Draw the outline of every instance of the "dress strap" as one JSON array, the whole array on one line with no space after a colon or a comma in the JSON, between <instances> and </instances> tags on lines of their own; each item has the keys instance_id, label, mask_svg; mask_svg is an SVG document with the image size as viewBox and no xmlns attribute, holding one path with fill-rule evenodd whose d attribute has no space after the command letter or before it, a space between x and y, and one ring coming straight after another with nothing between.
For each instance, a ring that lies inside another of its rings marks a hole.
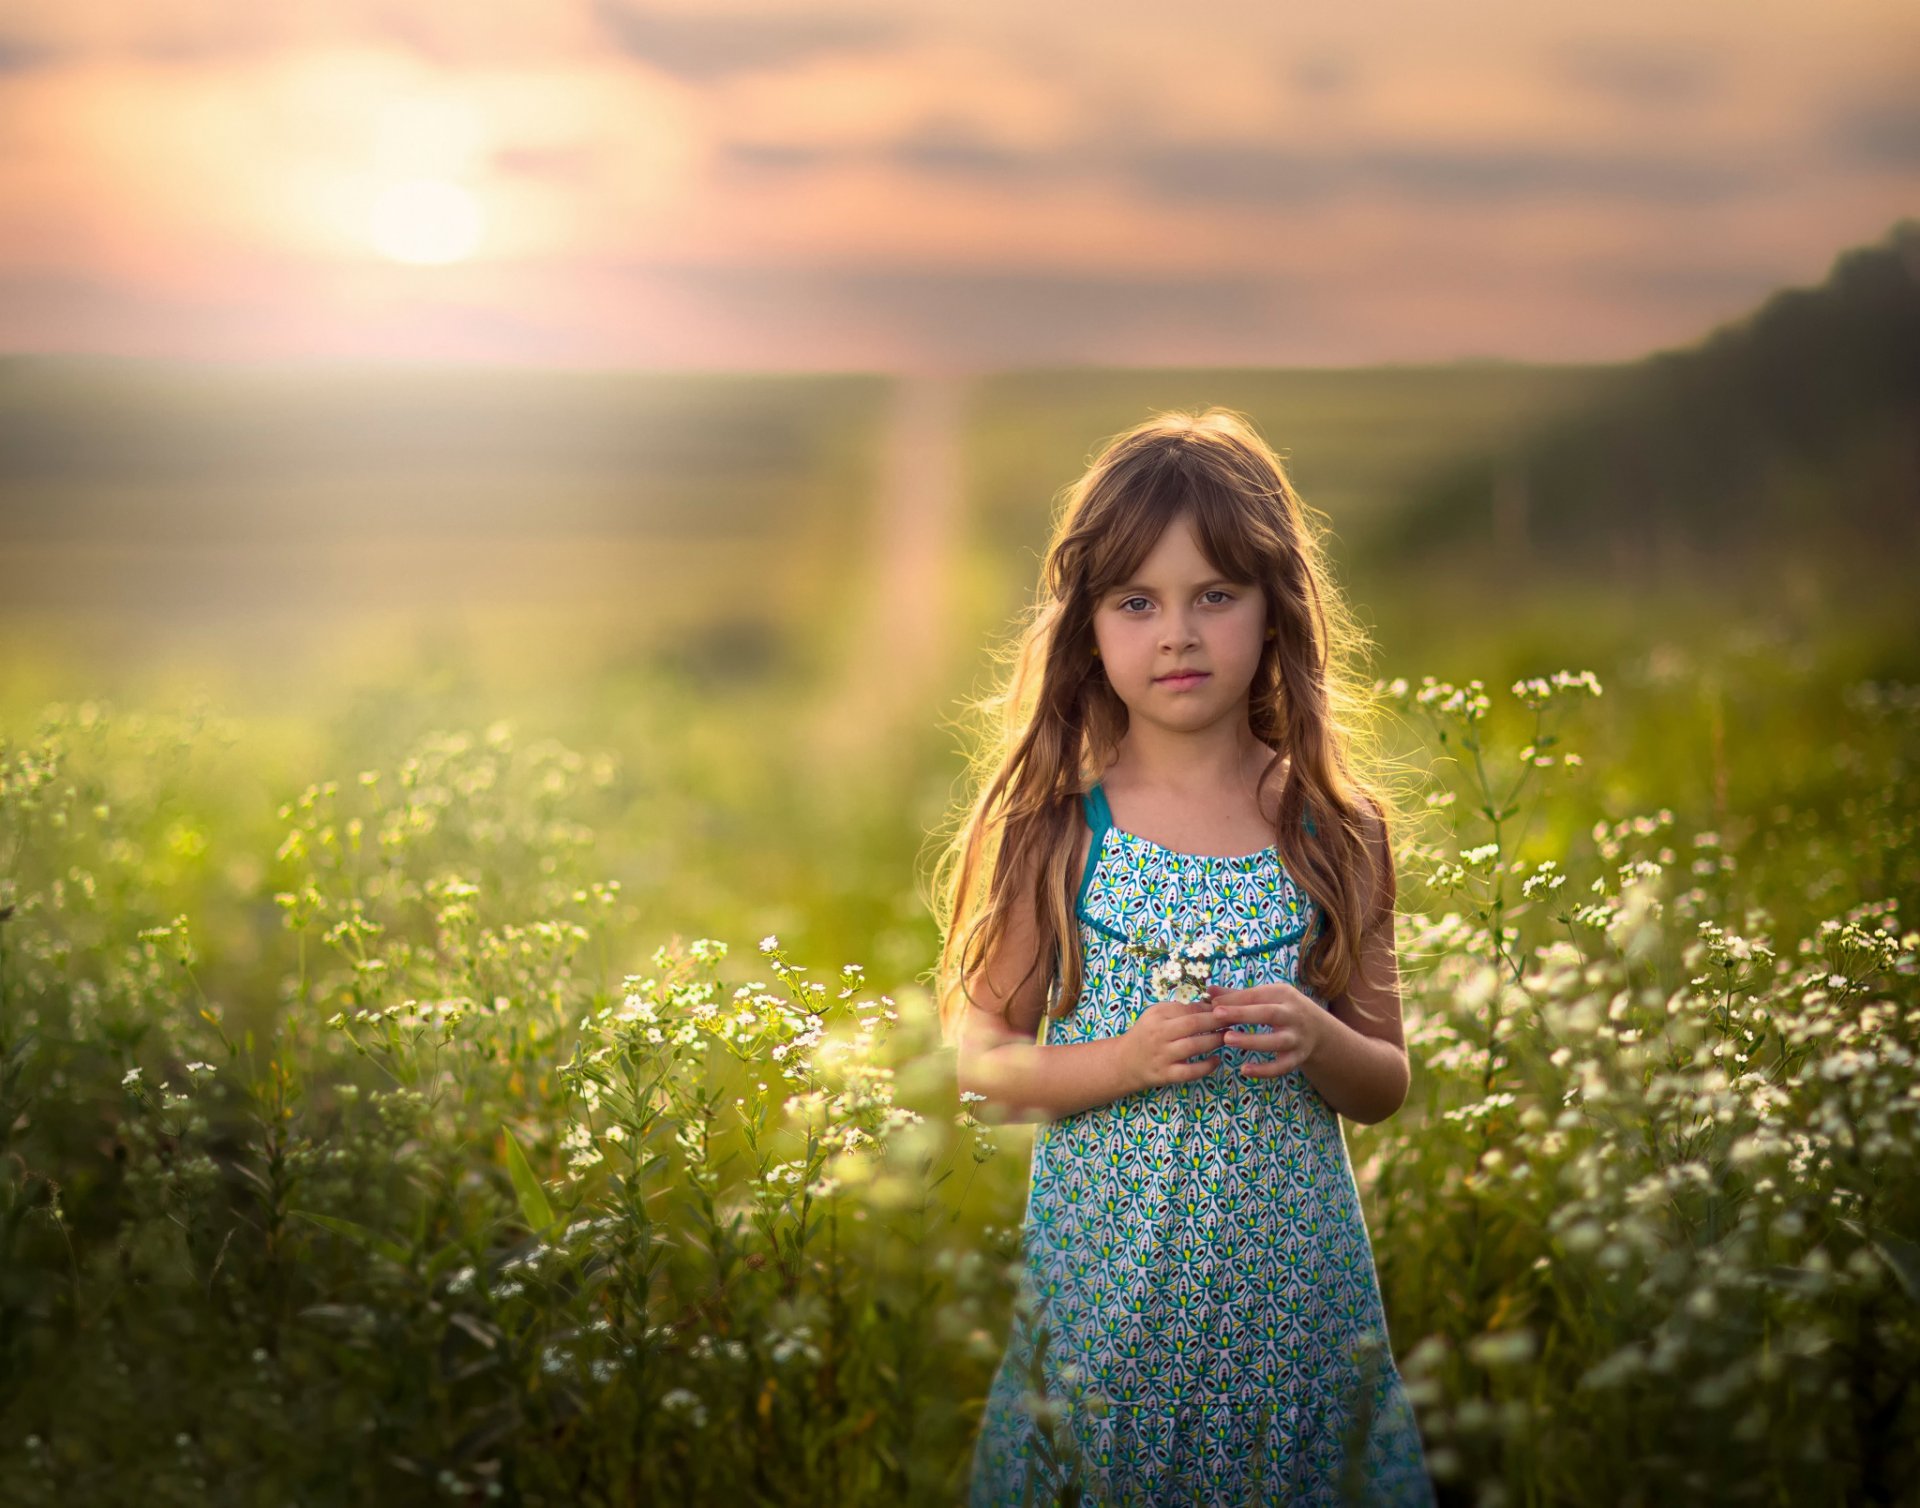
<instances>
[{"instance_id":1,"label":"dress strap","mask_svg":"<svg viewBox=\"0 0 1920 1508\"><path fill-rule=\"evenodd\" d=\"M1303 803L1304 828L1307 834L1313 837L1316 833L1316 828L1312 816L1311 805L1310 801Z\"/></svg>"},{"instance_id":2,"label":"dress strap","mask_svg":"<svg viewBox=\"0 0 1920 1508\"><path fill-rule=\"evenodd\" d=\"M1089 827L1095 835L1096 840L1112 823L1112 815L1102 784L1097 781L1083 797L1083 806Z\"/></svg>"},{"instance_id":3,"label":"dress strap","mask_svg":"<svg viewBox=\"0 0 1920 1508\"><path fill-rule=\"evenodd\" d=\"M1092 835L1075 905L1077 913L1084 914L1093 878L1103 851L1106 833L1112 826L1112 816L1106 795L1100 783L1096 783L1083 797L1083 808L1087 824Z\"/></svg>"}]
</instances>

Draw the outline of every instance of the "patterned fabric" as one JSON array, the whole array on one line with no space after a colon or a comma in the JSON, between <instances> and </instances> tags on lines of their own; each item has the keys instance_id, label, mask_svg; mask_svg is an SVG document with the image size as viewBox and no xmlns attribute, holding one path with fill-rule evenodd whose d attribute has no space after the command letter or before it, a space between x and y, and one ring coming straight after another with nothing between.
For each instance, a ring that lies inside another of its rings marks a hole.
<instances>
[{"instance_id":1,"label":"patterned fabric","mask_svg":"<svg viewBox=\"0 0 1920 1508\"><path fill-rule=\"evenodd\" d=\"M1192 1083L1158 1086L1037 1127L1023 1238L1024 1262L1012 1336L990 1389L972 1463L970 1508L1059 1503L1071 1478L1091 1504L1434 1504L1418 1428L1390 1352L1372 1252L1338 1116L1298 1069L1278 1079L1245 1079L1236 1070L1252 1050L1223 1045L1221 1068ZM1125 945L1211 928L1222 945L1211 978L1228 988L1299 979L1301 950L1317 908L1286 872L1275 847L1242 858L1181 854L1115 828L1099 785L1085 799L1093 839L1077 906L1085 987L1073 1015L1047 1024L1046 1041L1076 1043L1122 1034L1145 1004L1152 958L1130 955ZM1365 1433L1353 1498L1341 1494L1346 1439ZM1041 1390L1055 1419L1050 1428L1029 1406Z\"/></svg>"}]
</instances>

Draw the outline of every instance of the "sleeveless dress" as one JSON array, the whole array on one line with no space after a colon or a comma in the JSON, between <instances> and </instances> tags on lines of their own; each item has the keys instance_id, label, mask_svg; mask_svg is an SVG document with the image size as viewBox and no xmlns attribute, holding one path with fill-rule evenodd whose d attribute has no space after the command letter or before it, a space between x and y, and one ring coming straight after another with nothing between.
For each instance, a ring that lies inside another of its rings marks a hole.
<instances>
[{"instance_id":1,"label":"sleeveless dress","mask_svg":"<svg viewBox=\"0 0 1920 1508\"><path fill-rule=\"evenodd\" d=\"M1374 1259L1338 1116L1298 1069L1277 1079L1245 1078L1236 1069L1253 1051L1223 1043L1220 1068L1193 1082L1156 1086L1037 1127L1023 1237L1023 1264L1011 1337L989 1390L972 1460L969 1508L1074 1502L1121 1505L1431 1505L1435 1501L1416 1422L1389 1348ZM1318 907L1287 874L1275 847L1242 857L1181 854L1116 828L1099 784L1083 798L1092 839L1076 906L1084 985L1074 1013L1046 1023L1045 1041L1075 1043L1122 1034L1148 1002L1153 959L1128 952L1130 942L1164 950L1167 938L1210 930L1218 942L1211 981L1232 988L1299 979L1302 946Z\"/></svg>"}]
</instances>

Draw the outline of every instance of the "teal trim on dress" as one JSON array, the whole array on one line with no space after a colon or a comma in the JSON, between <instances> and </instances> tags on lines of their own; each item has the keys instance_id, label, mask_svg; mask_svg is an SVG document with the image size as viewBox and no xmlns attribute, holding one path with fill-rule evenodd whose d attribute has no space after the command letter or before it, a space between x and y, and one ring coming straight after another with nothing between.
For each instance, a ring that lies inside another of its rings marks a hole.
<instances>
[{"instance_id":1,"label":"teal trim on dress","mask_svg":"<svg viewBox=\"0 0 1920 1508\"><path fill-rule=\"evenodd\" d=\"M1076 913L1083 913L1089 891L1104 845L1107 832L1112 826L1111 812L1103 788L1097 783L1083 798L1083 806L1092 836L1075 905Z\"/></svg>"},{"instance_id":2,"label":"teal trim on dress","mask_svg":"<svg viewBox=\"0 0 1920 1508\"><path fill-rule=\"evenodd\" d=\"M1235 959L1261 955L1297 941L1308 931L1306 924L1293 931L1258 945L1252 946L1217 955L1223 959ZM1076 913L1080 921L1105 936L1124 943L1132 941L1126 935L1108 926L1089 914L1085 909L1077 907Z\"/></svg>"},{"instance_id":3,"label":"teal trim on dress","mask_svg":"<svg viewBox=\"0 0 1920 1508\"><path fill-rule=\"evenodd\" d=\"M1074 910L1078 920L1098 933L1125 944L1133 940L1090 914L1086 903L1109 832L1119 833L1146 847L1179 858L1195 859L1235 869L1269 857L1287 873L1274 844L1253 854L1240 856L1182 854L1116 828L1102 783L1097 782L1083 798L1088 824L1094 833ZM1316 905L1314 920L1267 941L1218 955L1222 961L1264 955L1297 942L1313 927L1316 939L1326 920Z\"/></svg>"}]
</instances>

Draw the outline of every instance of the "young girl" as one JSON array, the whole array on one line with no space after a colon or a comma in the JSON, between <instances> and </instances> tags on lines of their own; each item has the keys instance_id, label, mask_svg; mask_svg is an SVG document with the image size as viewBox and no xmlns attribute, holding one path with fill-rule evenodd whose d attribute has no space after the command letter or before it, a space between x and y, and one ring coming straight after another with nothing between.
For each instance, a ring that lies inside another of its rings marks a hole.
<instances>
[{"instance_id":1,"label":"young girl","mask_svg":"<svg viewBox=\"0 0 1920 1508\"><path fill-rule=\"evenodd\" d=\"M987 1118L1037 1120L1015 1329L990 1390L972 1464L972 1508L1079 1500L1105 1504L1432 1504L1420 1437L1387 1343L1378 1279L1338 1116L1374 1124L1396 1112L1408 1090L1392 929L1395 894L1387 797L1354 772L1357 632L1332 587L1319 544L1278 458L1237 413L1165 414L1114 440L1068 493L1002 707L1002 742L985 757L983 789L941 860L939 1007L963 1092L984 1097ZM1211 980L1174 993L1164 967L1175 943L1211 957Z\"/></svg>"}]
</instances>

